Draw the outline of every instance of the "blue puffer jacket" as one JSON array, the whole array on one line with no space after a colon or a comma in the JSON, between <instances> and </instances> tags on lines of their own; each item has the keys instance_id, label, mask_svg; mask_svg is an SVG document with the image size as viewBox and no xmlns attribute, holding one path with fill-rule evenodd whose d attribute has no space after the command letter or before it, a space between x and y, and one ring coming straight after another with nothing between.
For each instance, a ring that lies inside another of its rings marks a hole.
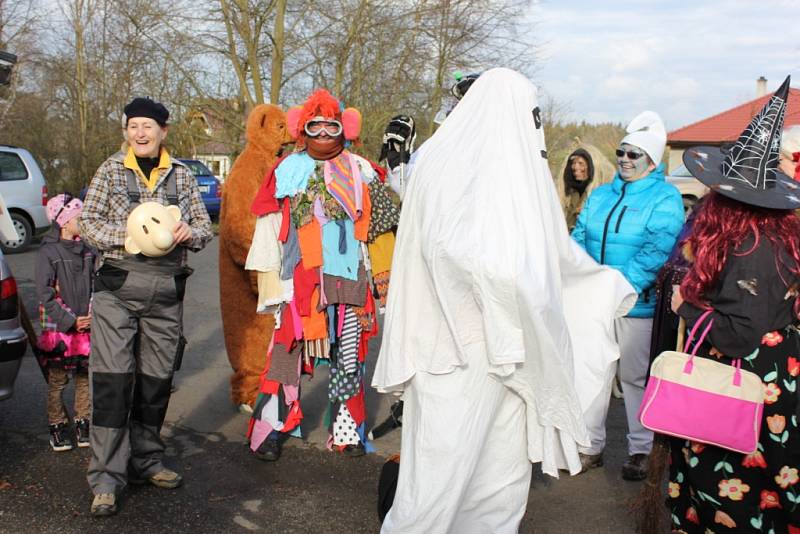
<instances>
[{"instance_id":1,"label":"blue puffer jacket","mask_svg":"<svg viewBox=\"0 0 800 534\"><path fill-rule=\"evenodd\" d=\"M640 295L636 304L627 317L644 318L653 317L655 305L654 285L658 271L666 261L684 223L684 213L681 195L674 186L665 182L664 165L661 164L647 176L634 182L624 182L617 173L612 183L601 186L592 192L578 218L572 236L596 261L619 270Z\"/></svg>"}]
</instances>

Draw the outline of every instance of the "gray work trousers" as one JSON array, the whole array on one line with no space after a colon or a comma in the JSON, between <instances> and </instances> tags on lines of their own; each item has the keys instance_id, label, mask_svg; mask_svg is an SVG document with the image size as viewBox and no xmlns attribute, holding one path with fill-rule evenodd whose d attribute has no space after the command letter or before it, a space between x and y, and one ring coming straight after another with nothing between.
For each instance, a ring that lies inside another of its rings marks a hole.
<instances>
[{"instance_id":1,"label":"gray work trousers","mask_svg":"<svg viewBox=\"0 0 800 534\"><path fill-rule=\"evenodd\" d=\"M629 454L649 454L652 448L653 432L645 428L638 419L638 412L644 396L645 386L649 362L653 318L639 318L623 317L615 320L615 334L620 348L619 375L624 395L624 402L629 431L627 437Z\"/></svg>"},{"instance_id":2,"label":"gray work trousers","mask_svg":"<svg viewBox=\"0 0 800 534\"><path fill-rule=\"evenodd\" d=\"M89 366L93 413L90 437L92 452L87 478L93 493L119 493L127 483L128 476L149 477L163 469L162 460L165 447L160 434L170 396L173 374L183 352L182 321L185 276L145 269L128 271L105 264L96 276L92 310L92 349Z\"/></svg>"}]
</instances>

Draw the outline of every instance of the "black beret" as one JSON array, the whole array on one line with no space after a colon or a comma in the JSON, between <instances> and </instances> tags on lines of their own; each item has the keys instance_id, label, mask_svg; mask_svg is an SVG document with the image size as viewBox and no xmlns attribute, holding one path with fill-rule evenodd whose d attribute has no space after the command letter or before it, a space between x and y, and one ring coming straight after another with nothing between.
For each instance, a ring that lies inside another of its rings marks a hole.
<instances>
[{"instance_id":1,"label":"black beret","mask_svg":"<svg viewBox=\"0 0 800 534\"><path fill-rule=\"evenodd\" d=\"M139 117L150 118L154 120L161 126L166 126L169 116L169 112L163 104L156 102L149 98L136 97L124 108L125 120L125 124L130 118Z\"/></svg>"}]
</instances>

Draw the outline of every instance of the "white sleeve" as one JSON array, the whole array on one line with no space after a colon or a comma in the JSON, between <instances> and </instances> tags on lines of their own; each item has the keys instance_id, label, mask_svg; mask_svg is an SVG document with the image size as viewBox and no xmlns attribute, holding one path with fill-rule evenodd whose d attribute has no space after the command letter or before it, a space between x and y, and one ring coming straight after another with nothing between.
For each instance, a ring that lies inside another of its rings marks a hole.
<instances>
[{"instance_id":1,"label":"white sleeve","mask_svg":"<svg viewBox=\"0 0 800 534\"><path fill-rule=\"evenodd\" d=\"M245 264L245 269L263 272L280 271L282 258L282 245L278 237L282 222L282 212L275 212L257 218L251 246Z\"/></svg>"}]
</instances>

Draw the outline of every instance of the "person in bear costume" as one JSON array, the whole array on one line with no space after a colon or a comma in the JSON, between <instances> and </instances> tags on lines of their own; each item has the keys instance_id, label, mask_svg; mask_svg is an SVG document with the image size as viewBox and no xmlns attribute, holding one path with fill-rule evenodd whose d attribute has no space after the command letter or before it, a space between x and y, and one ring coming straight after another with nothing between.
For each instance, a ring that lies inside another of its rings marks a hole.
<instances>
[{"instance_id":1,"label":"person in bear costume","mask_svg":"<svg viewBox=\"0 0 800 534\"><path fill-rule=\"evenodd\" d=\"M273 315L256 314L257 284L255 274L247 272L244 267L254 232L256 216L251 213L250 207L264 178L277 161L283 145L292 141L287 128L285 113L275 105L263 104L255 107L249 115L246 128L246 144L242 153L238 156L224 185L219 223L219 242L220 306L226 350L233 372L231 379L231 399L242 411L249 413L257 396L261 373L265 364L266 351L274 326Z\"/></svg>"}]
</instances>

